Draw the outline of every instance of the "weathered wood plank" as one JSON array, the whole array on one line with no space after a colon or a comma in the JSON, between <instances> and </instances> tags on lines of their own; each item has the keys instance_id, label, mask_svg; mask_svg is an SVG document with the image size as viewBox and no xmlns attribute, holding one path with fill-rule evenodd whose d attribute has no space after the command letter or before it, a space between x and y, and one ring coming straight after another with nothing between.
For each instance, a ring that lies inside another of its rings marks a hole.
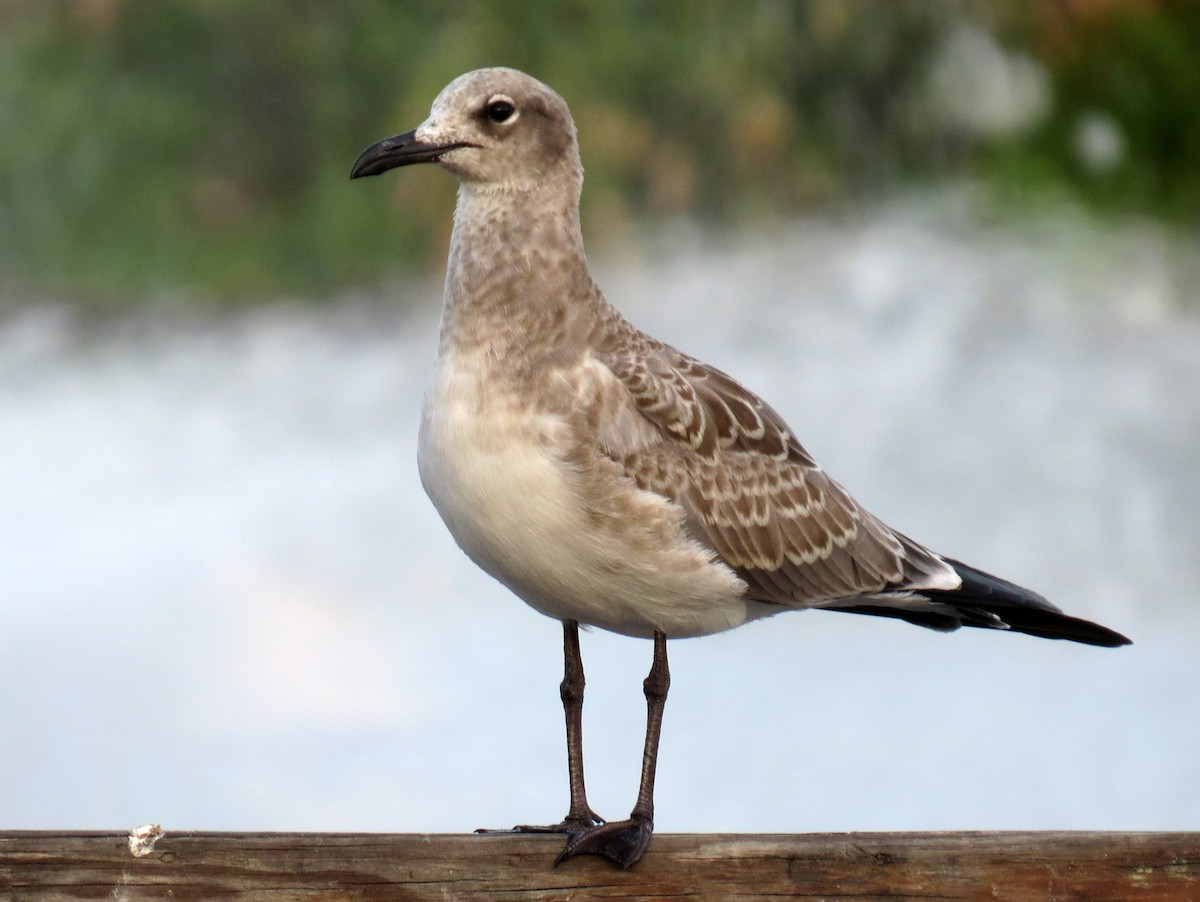
<instances>
[{"instance_id":1,"label":"weathered wood plank","mask_svg":"<svg viewBox=\"0 0 1200 902\"><path fill-rule=\"evenodd\" d=\"M880 899L1127 900L1200 900L1200 833L890 833L771 835L668 834L656 836L642 863L626 873L599 859L577 859L553 868L561 837L505 835L226 833L168 832L144 858L132 855L125 833L0 831L0 899L11 900L119 899L312 901L325 900L468 900L671 899Z\"/></svg>"}]
</instances>

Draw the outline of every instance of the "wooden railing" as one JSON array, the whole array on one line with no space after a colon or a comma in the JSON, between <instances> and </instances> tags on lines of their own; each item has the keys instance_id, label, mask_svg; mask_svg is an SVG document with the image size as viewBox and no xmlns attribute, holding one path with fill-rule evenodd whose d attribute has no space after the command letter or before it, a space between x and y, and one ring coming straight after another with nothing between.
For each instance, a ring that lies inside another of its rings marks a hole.
<instances>
[{"instance_id":1,"label":"wooden railing","mask_svg":"<svg viewBox=\"0 0 1200 902\"><path fill-rule=\"evenodd\" d=\"M396 899L401 900L737 899L867 899L1134 900L1200 900L1200 833L1058 833L1042 832L874 833L781 835L667 834L655 836L643 861L625 872L598 858L580 858L552 867L562 837L517 835L246 833L170 832L131 845L128 834L114 832L0 831L0 900L63 900L67 899L282 900Z\"/></svg>"}]
</instances>

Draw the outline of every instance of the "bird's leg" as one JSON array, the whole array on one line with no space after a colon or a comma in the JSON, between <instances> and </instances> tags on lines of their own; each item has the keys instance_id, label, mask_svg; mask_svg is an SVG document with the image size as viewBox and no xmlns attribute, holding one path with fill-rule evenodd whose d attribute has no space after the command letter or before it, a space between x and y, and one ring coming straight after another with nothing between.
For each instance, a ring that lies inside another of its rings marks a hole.
<instances>
[{"instance_id":1,"label":"bird's leg","mask_svg":"<svg viewBox=\"0 0 1200 902\"><path fill-rule=\"evenodd\" d=\"M560 694L565 712L568 759L570 799L569 811L562 822L549 825L518 825L510 831L498 831L480 830L476 832L566 833L573 834L604 823L604 819L593 812L587 804L583 763L582 718L585 678L579 643L579 627L576 621L563 621L564 639L564 677L560 685Z\"/></svg>"},{"instance_id":2,"label":"bird's leg","mask_svg":"<svg viewBox=\"0 0 1200 902\"><path fill-rule=\"evenodd\" d=\"M652 667L644 683L648 713L641 779L637 799L629 819L597 825L571 834L564 849L556 860L556 865L569 858L583 854L603 855L625 868L629 868L641 858L648 846L653 830L653 796L657 756L663 713L670 683L665 634L656 631L654 635L654 651Z\"/></svg>"},{"instance_id":3,"label":"bird's leg","mask_svg":"<svg viewBox=\"0 0 1200 902\"><path fill-rule=\"evenodd\" d=\"M585 828L604 823L604 819L591 810L586 798L583 758L582 723L582 713L585 683L585 677L580 651L578 622L567 620L564 624L564 678L560 686L560 695L563 703L566 722L570 799L569 810L564 823L574 829Z\"/></svg>"}]
</instances>

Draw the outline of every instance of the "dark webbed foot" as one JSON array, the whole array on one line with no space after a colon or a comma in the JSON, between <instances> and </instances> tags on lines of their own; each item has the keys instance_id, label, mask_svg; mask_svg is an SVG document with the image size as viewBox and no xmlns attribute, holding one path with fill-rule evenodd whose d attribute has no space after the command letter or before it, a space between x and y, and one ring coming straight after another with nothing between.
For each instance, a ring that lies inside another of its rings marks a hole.
<instances>
[{"instance_id":1,"label":"dark webbed foot","mask_svg":"<svg viewBox=\"0 0 1200 902\"><path fill-rule=\"evenodd\" d=\"M482 828L476 829L474 833L487 835L502 834L566 834L573 835L582 833L597 826L605 824L605 820L598 815L589 808L585 817L577 817L569 816L559 823L547 825L517 825L508 829L494 829Z\"/></svg>"},{"instance_id":2,"label":"dark webbed foot","mask_svg":"<svg viewBox=\"0 0 1200 902\"><path fill-rule=\"evenodd\" d=\"M578 832L571 833L564 848L555 861L556 866L566 860L579 855L589 854L607 857L624 869L628 869L638 862L648 847L653 831L653 823L649 818L633 817L627 820L606 823L590 827Z\"/></svg>"}]
</instances>

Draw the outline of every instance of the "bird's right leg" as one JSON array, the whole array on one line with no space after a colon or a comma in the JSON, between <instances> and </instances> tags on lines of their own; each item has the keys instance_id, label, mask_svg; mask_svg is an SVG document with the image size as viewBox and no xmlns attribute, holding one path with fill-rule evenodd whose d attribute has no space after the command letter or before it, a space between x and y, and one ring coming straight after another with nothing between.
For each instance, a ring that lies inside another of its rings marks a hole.
<instances>
[{"instance_id":1,"label":"bird's right leg","mask_svg":"<svg viewBox=\"0 0 1200 902\"><path fill-rule=\"evenodd\" d=\"M549 825L518 825L510 831L480 830L476 832L563 833L573 834L604 823L604 819L590 809L586 797L583 761L582 714L585 680L579 642L579 627L576 621L563 621L564 639L564 677L560 685L560 696L563 702L566 724L570 797L569 811L562 822Z\"/></svg>"}]
</instances>

